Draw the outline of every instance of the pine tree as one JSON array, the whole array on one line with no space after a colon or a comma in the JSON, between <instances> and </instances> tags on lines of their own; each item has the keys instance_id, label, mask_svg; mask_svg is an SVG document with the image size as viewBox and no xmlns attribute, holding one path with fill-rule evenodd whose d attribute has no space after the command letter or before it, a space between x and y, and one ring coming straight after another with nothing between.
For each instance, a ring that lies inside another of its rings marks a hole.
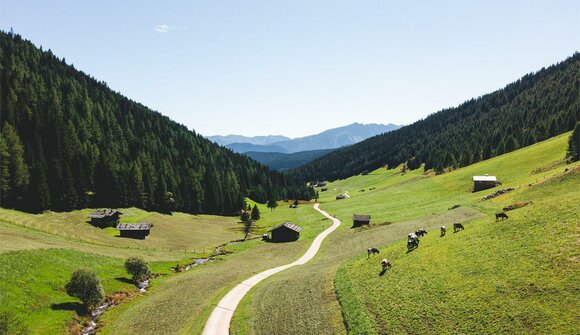
<instances>
[{"instance_id":1,"label":"pine tree","mask_svg":"<svg viewBox=\"0 0 580 335\"><path fill-rule=\"evenodd\" d=\"M24 148L18 135L14 128L7 123L6 122L2 130L2 135L4 138L8 154L9 186L9 192L7 196L10 202L14 201L14 204L18 198L23 196L26 189L29 183L29 171L24 159Z\"/></svg>"},{"instance_id":2,"label":"pine tree","mask_svg":"<svg viewBox=\"0 0 580 335\"><path fill-rule=\"evenodd\" d=\"M573 162L580 160L580 121L578 122L577 122L571 135L568 142L567 156L570 161Z\"/></svg>"},{"instance_id":3,"label":"pine tree","mask_svg":"<svg viewBox=\"0 0 580 335\"><path fill-rule=\"evenodd\" d=\"M260 219L260 212L257 206L258 205L254 205L254 206L251 212L251 219L255 221L256 221Z\"/></svg>"}]
</instances>

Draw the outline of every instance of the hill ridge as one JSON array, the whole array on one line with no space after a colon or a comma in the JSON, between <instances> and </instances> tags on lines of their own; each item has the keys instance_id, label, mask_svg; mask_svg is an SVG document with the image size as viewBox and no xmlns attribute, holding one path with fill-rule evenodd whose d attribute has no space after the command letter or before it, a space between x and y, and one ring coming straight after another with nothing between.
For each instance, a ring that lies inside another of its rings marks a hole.
<instances>
[{"instance_id":1,"label":"hill ridge","mask_svg":"<svg viewBox=\"0 0 580 335\"><path fill-rule=\"evenodd\" d=\"M384 166L394 167L404 163L409 169L416 169L425 163L425 169L434 169L438 172L443 172L446 167L461 167L529 145L573 129L574 125L578 121L580 76L580 53L576 52L566 60L533 73L528 74L501 89L464 102L456 107L444 109L401 129L371 138L346 148L342 148L309 163L293 172L305 181L326 179L331 180L341 179Z\"/></svg>"}]
</instances>

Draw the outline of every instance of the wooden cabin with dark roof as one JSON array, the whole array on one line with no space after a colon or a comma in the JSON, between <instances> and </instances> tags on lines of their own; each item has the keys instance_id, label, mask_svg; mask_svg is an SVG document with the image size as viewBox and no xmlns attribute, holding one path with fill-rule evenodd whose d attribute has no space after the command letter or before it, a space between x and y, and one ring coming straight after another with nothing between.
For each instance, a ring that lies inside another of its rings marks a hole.
<instances>
[{"instance_id":1,"label":"wooden cabin with dark roof","mask_svg":"<svg viewBox=\"0 0 580 335\"><path fill-rule=\"evenodd\" d=\"M120 231L120 236L123 237L141 239L145 239L150 235L150 231L154 224L146 223L121 223L117 225L116 229Z\"/></svg>"},{"instance_id":2,"label":"wooden cabin with dark roof","mask_svg":"<svg viewBox=\"0 0 580 335\"><path fill-rule=\"evenodd\" d=\"M119 211L112 209L100 209L95 211L89 215L90 221L91 224L97 227L103 228L108 227L115 227L119 222L121 213Z\"/></svg>"},{"instance_id":3,"label":"wooden cabin with dark roof","mask_svg":"<svg viewBox=\"0 0 580 335\"><path fill-rule=\"evenodd\" d=\"M371 216L369 215L360 215L354 214L353 217L353 226L351 227L359 227L363 225L370 225Z\"/></svg>"},{"instance_id":4,"label":"wooden cabin with dark roof","mask_svg":"<svg viewBox=\"0 0 580 335\"><path fill-rule=\"evenodd\" d=\"M269 230L271 234L270 241L275 242L286 242L295 241L299 239L300 233L303 227L300 227L287 221L284 223L276 226Z\"/></svg>"}]
</instances>

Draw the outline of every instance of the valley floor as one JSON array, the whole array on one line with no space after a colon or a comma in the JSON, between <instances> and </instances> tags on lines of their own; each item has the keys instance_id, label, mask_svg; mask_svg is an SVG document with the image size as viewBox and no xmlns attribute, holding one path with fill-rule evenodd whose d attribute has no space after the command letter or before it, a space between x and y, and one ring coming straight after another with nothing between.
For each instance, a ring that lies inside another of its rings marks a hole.
<instances>
[{"instance_id":1,"label":"valley floor","mask_svg":"<svg viewBox=\"0 0 580 335\"><path fill-rule=\"evenodd\" d=\"M380 169L369 174L329 183L319 199L321 208L342 221L342 225L324 241L318 254L308 263L265 279L252 289L237 308L230 330L232 334L289 334L476 333L488 330L497 333L578 333L580 276L578 246L580 190L580 164L565 164L563 160L568 133L550 140L486 161L437 176L418 170L403 172L398 169ZM299 241L291 243L267 243L257 239L225 246L228 255L217 256L216 260L182 273L172 274L171 268L197 257L207 257L216 246L243 236L236 218L178 214L170 217L132 209L123 210L129 222L148 220L155 223L151 238L143 242L115 237L116 231L96 229L85 222L89 211L35 215L0 209L0 304L12 311L33 334L69 333L81 305L62 290L74 269L85 266L94 269L102 280L106 293L129 292L132 296L105 313L99 321L99 334L199 334L217 302L235 285L261 271L296 260L331 222L305 203L292 210L282 201L275 211L258 204L262 216L256 228L255 235L266 232L268 228L288 220L304 228ZM161 276L156 278L148 292L139 295L122 267L124 259L134 255L143 256ZM496 174L504 184L496 189L470 193L472 175ZM430 231L416 251L406 253L405 240L407 234L419 228ZM510 217L506 222L495 222L494 214L509 204L532 200L532 205L507 212ZM351 228L352 214L371 214L372 227ZM516 189L488 201L481 198L497 189L510 187ZM380 258L391 259L394 267L381 275ZM455 234L451 232L452 222L462 222L467 229ZM367 258L367 247L379 247L381 256ZM442 224L450 228L447 236L439 238L437 231ZM350 198L335 201L335 196L347 192Z\"/></svg>"}]
</instances>

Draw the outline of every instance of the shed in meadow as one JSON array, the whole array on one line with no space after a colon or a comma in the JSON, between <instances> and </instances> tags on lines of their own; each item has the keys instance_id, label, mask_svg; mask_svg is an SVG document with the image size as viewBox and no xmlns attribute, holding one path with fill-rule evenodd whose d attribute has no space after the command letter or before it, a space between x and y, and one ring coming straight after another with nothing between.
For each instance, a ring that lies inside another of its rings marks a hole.
<instances>
[{"instance_id":1,"label":"shed in meadow","mask_svg":"<svg viewBox=\"0 0 580 335\"><path fill-rule=\"evenodd\" d=\"M270 240L273 242L287 242L294 241L298 240L301 232L302 228L288 221L287 221L282 224L276 226L269 230L271 234Z\"/></svg>"},{"instance_id":2,"label":"shed in meadow","mask_svg":"<svg viewBox=\"0 0 580 335\"><path fill-rule=\"evenodd\" d=\"M140 239L145 239L150 235L150 231L154 224L148 223L121 223L117 225L116 229L120 231L120 236L123 237L133 238Z\"/></svg>"},{"instance_id":3,"label":"shed in meadow","mask_svg":"<svg viewBox=\"0 0 580 335\"><path fill-rule=\"evenodd\" d=\"M491 176L487 174L483 176L473 176L473 183L474 181L473 190L474 192L495 187L498 184L497 179L495 176Z\"/></svg>"},{"instance_id":4,"label":"shed in meadow","mask_svg":"<svg viewBox=\"0 0 580 335\"><path fill-rule=\"evenodd\" d=\"M123 214L118 211L113 209L100 209L95 211L89 215L90 223L95 226L103 228L106 227L115 227L119 222L120 214Z\"/></svg>"},{"instance_id":5,"label":"shed in meadow","mask_svg":"<svg viewBox=\"0 0 580 335\"><path fill-rule=\"evenodd\" d=\"M370 225L371 216L369 215L362 215L354 214L353 217L353 227L359 227L363 225L363 224Z\"/></svg>"}]
</instances>

